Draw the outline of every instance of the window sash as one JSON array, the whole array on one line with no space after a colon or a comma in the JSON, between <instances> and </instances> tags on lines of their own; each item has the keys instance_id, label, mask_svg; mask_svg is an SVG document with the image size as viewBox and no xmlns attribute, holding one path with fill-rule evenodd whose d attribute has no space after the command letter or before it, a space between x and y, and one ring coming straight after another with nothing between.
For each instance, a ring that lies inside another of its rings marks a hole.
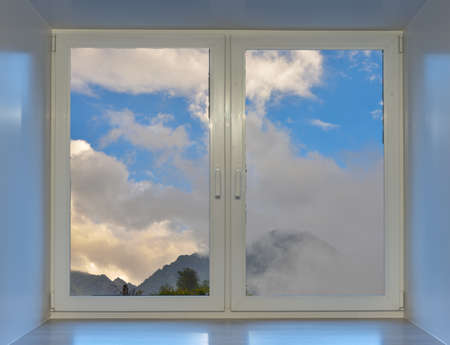
<instances>
[{"instance_id":1,"label":"window sash","mask_svg":"<svg viewBox=\"0 0 450 345\"><path fill-rule=\"evenodd\" d=\"M232 294L231 310L236 311L341 311L364 310L399 310L402 305L402 264L403 190L403 123L401 95L401 55L398 50L398 35L388 32L273 32L260 33L250 32L232 35L231 60L232 64L231 79L232 84L231 97L232 147L230 167L231 172L245 171L245 99L246 95L245 82L245 51L250 50L328 50L384 50L384 74L385 160L384 174L385 178L384 195L385 219L385 294L380 296L246 296L246 221L245 196L231 199L231 216L232 240L231 246ZM233 191L238 183L245 184L245 175L241 181L235 177L231 181Z\"/></svg>"},{"instance_id":2,"label":"window sash","mask_svg":"<svg viewBox=\"0 0 450 345\"><path fill-rule=\"evenodd\" d=\"M53 296L52 307L58 311L224 311L224 251L225 197L213 197L215 182L213 173L216 169L225 170L225 159L223 150L224 132L224 77L225 40L222 34L214 34L166 32L89 31L61 32L56 38L57 49L54 55L53 66L54 83L53 92L52 141L52 219L53 257L52 261L53 275ZM210 231L209 235L210 263L210 296L70 296L70 154L70 60L71 48L111 48L210 48L210 80L209 84L210 100L210 175Z\"/></svg>"}]
</instances>

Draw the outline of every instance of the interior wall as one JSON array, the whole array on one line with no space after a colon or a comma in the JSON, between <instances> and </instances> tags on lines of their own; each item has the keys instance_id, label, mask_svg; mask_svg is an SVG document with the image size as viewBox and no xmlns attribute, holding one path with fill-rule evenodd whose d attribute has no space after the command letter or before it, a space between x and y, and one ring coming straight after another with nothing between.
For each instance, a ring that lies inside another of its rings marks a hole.
<instances>
[{"instance_id":1,"label":"interior wall","mask_svg":"<svg viewBox=\"0 0 450 345\"><path fill-rule=\"evenodd\" d=\"M49 42L50 28L26 0L0 0L0 235L0 273L1 277L0 290L0 345L8 344L25 334L37 326L48 317L49 309L49 174L49 77L50 65Z\"/></svg>"},{"instance_id":2,"label":"interior wall","mask_svg":"<svg viewBox=\"0 0 450 345\"><path fill-rule=\"evenodd\" d=\"M450 202L450 23L449 19L450 5L449 0L429 0L408 26L406 32L406 69L407 81L408 147L407 164L408 168L407 223L407 317L414 323L450 345L450 214L449 210Z\"/></svg>"}]
</instances>

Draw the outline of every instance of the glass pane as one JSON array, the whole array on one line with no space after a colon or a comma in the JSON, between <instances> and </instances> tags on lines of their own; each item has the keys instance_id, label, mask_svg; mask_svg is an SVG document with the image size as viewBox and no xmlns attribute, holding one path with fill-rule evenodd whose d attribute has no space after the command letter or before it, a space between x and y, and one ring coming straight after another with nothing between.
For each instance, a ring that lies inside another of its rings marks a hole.
<instances>
[{"instance_id":1,"label":"glass pane","mask_svg":"<svg viewBox=\"0 0 450 345\"><path fill-rule=\"evenodd\" d=\"M208 91L209 49L104 49L78 48L71 50L71 295L209 295L209 136Z\"/></svg>"},{"instance_id":2,"label":"glass pane","mask_svg":"<svg viewBox=\"0 0 450 345\"><path fill-rule=\"evenodd\" d=\"M247 171L246 281L247 295L256 296L345 295L384 295L384 188L383 107L383 51L363 50L255 50L246 52L246 143Z\"/></svg>"}]
</instances>

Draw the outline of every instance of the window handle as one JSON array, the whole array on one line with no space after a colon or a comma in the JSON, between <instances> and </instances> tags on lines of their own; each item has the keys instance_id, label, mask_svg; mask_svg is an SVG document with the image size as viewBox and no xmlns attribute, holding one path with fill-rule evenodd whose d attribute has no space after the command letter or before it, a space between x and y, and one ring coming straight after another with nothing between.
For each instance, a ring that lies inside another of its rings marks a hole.
<instances>
[{"instance_id":1,"label":"window handle","mask_svg":"<svg viewBox=\"0 0 450 345\"><path fill-rule=\"evenodd\" d=\"M220 168L217 167L215 170L215 198L219 199L221 198L222 186L221 172Z\"/></svg>"},{"instance_id":2,"label":"window handle","mask_svg":"<svg viewBox=\"0 0 450 345\"><path fill-rule=\"evenodd\" d=\"M242 176L241 169L236 169L235 172L235 178L234 182L235 196L236 199L240 199L241 197L241 188Z\"/></svg>"}]
</instances>

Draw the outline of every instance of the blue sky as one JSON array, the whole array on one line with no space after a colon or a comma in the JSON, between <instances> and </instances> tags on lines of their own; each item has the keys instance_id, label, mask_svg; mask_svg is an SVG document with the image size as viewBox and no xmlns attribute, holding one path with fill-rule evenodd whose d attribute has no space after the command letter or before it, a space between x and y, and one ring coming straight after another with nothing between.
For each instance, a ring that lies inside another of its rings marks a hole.
<instances>
[{"instance_id":1,"label":"blue sky","mask_svg":"<svg viewBox=\"0 0 450 345\"><path fill-rule=\"evenodd\" d=\"M166 123L166 127L174 129L181 125L187 125L187 132L190 139L198 144L189 147L181 153L185 158L195 160L207 151L200 139L205 135L205 127L198 118L193 117L188 110L189 102L185 97L170 96L164 92L160 92L153 94L141 94L137 95L115 92L97 86L92 89L97 97L71 92L71 140L84 140L90 143L95 150L102 151L111 156L115 157L126 164L129 170L131 178L137 181L148 180L189 190L189 182L181 175L176 173L171 167L170 160L162 164L158 162L160 154L135 146L127 140L122 138L104 147L101 144L101 140L114 126L110 124L105 113L106 110L120 111L125 109L129 110L135 114L135 121L143 126L147 125L160 114L170 114L174 117Z\"/></svg>"}]
</instances>

